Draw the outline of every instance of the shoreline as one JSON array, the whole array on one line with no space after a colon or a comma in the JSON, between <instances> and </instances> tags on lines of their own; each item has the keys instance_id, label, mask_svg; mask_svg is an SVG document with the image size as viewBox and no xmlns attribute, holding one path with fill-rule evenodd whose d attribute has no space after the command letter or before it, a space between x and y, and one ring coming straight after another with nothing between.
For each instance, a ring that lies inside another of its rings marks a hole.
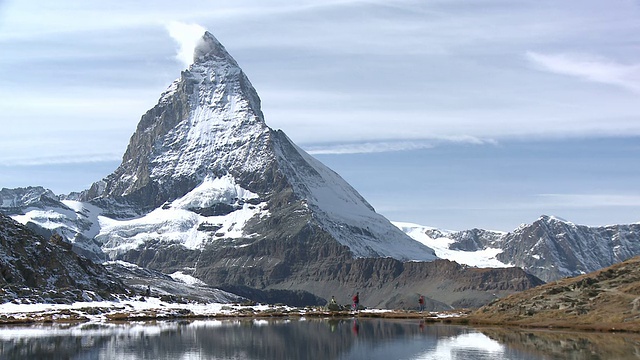
<instances>
[{"instance_id":1,"label":"shoreline","mask_svg":"<svg viewBox=\"0 0 640 360\"><path fill-rule=\"evenodd\" d=\"M116 301L80 302L69 304L48 304L44 303L28 304L5 303L0 305L0 325L19 325L63 323L100 323L132 321L220 319L247 318L298 318L302 317L315 318L376 318L417 319L433 322L443 319L458 318L467 315L469 311L431 312L420 312L409 310L368 309L356 311L332 311L319 307L309 307L301 308L282 305L203 303L176 303L166 302L157 297L141 298L136 299L127 299Z\"/></svg>"},{"instance_id":2,"label":"shoreline","mask_svg":"<svg viewBox=\"0 0 640 360\"><path fill-rule=\"evenodd\" d=\"M470 310L464 309L442 312L420 312L413 310L366 309L357 311L331 311L324 308L312 307L300 308L281 305L260 305L208 303L166 303L155 297L135 300L65 304L20 304L8 303L0 304L0 326L23 325L100 323L112 323L146 321L248 319L325 318L348 318L411 319L423 321L427 323L439 323L480 327L491 327L514 328L530 330L565 330L607 333L640 333L640 328L633 324L615 323L582 323L555 321L495 321L475 318Z\"/></svg>"}]
</instances>

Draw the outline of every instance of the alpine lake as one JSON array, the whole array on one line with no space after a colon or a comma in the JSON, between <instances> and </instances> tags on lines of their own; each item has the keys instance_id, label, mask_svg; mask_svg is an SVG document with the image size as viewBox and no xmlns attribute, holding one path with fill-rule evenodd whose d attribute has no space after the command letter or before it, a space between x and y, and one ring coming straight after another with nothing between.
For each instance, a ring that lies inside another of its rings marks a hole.
<instances>
[{"instance_id":1,"label":"alpine lake","mask_svg":"<svg viewBox=\"0 0 640 360\"><path fill-rule=\"evenodd\" d=\"M628 334L542 330L529 330L516 328L480 327L442 323L427 323L414 319L332 318L325 319L244 319L100 323L0 326L0 359L236 359L471 359L640 359L640 334Z\"/></svg>"}]
</instances>

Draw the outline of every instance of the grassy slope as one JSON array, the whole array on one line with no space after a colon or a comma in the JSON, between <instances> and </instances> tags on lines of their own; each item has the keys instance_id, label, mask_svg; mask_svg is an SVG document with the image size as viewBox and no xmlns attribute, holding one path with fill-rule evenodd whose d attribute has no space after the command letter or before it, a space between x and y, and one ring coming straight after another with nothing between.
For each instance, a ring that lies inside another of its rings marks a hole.
<instances>
[{"instance_id":1,"label":"grassy slope","mask_svg":"<svg viewBox=\"0 0 640 360\"><path fill-rule=\"evenodd\" d=\"M477 310L468 317L470 321L480 323L503 324L538 327L561 327L611 331L613 330L640 331L640 255L626 261L598 271L572 278L568 278L524 291L493 302Z\"/></svg>"}]
</instances>

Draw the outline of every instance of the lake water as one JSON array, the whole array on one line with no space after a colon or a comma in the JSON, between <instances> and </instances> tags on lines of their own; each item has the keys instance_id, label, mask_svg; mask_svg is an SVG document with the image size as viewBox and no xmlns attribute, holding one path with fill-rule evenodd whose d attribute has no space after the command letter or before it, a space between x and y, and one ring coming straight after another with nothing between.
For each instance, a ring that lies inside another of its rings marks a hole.
<instances>
[{"instance_id":1,"label":"lake water","mask_svg":"<svg viewBox=\"0 0 640 360\"><path fill-rule=\"evenodd\" d=\"M0 327L0 359L213 359L461 359L640 359L640 336L614 334L543 331L528 331L494 328L475 328L464 326L422 323L416 320L349 319L333 320L289 320L217 320L156 322L148 323L60 325L19 327Z\"/></svg>"}]
</instances>

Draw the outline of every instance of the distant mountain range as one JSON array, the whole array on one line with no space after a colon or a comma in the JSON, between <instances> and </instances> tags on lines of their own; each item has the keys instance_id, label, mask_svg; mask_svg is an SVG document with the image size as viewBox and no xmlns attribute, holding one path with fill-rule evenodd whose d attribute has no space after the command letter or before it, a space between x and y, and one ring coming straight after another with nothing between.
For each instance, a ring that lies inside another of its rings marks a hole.
<instances>
[{"instance_id":1,"label":"distant mountain range","mask_svg":"<svg viewBox=\"0 0 640 360\"><path fill-rule=\"evenodd\" d=\"M474 266L489 267L499 267L514 266L519 267L547 282L592 272L623 261L640 254L640 223L594 227L579 225L551 216L542 216L531 224L524 224L509 233L477 229L454 232L405 223L394 223L401 229L418 241L434 249L438 257L447 259Z\"/></svg>"},{"instance_id":2,"label":"distant mountain range","mask_svg":"<svg viewBox=\"0 0 640 360\"><path fill-rule=\"evenodd\" d=\"M240 67L213 35L206 32L195 51L193 64L161 95L157 105L143 115L117 170L81 193L58 196L40 186L0 190L0 211L46 239L59 234L76 253L99 263L110 261L107 268L126 275L130 285L140 285L144 276L159 289L170 289L161 274L179 274L246 297L293 304L320 303L334 295L339 302L348 303L352 293L359 290L364 306L415 307L419 293L426 295L428 308L475 307L511 293L542 284L540 280L513 265L548 279L583 272L638 251L636 227L594 230L547 217L507 234L475 229L462 232L449 232L417 226L395 226L377 212L340 176L296 146L282 131L269 128L264 121L257 93Z\"/></svg>"}]
</instances>

